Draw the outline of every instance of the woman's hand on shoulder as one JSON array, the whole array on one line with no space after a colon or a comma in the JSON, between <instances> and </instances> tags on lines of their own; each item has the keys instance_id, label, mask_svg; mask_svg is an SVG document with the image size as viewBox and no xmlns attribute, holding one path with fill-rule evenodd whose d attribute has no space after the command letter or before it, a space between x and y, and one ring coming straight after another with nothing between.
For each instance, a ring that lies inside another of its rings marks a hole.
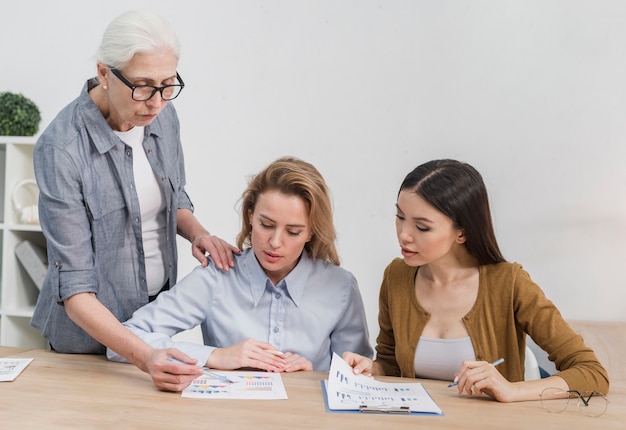
<instances>
[{"instance_id":1,"label":"woman's hand on shoulder","mask_svg":"<svg viewBox=\"0 0 626 430\"><path fill-rule=\"evenodd\" d=\"M222 270L227 271L234 266L234 259L233 254L240 254L241 252L238 248L230 244L218 237L207 233L207 234L196 237L192 242L192 254L205 268L208 264L208 259L205 254L210 254L217 267Z\"/></svg>"}]
</instances>

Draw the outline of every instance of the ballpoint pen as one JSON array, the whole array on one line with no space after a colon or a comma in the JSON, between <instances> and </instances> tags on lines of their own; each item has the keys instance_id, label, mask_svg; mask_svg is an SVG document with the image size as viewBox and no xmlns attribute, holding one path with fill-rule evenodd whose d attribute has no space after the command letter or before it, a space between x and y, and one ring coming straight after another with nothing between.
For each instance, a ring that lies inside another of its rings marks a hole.
<instances>
[{"instance_id":1,"label":"ballpoint pen","mask_svg":"<svg viewBox=\"0 0 626 430\"><path fill-rule=\"evenodd\" d=\"M504 358L498 358L500 359L493 361L495 362L489 363L494 367L504 362ZM448 385L448 388L456 386L458 383L458 375L453 382Z\"/></svg>"},{"instance_id":2,"label":"ballpoint pen","mask_svg":"<svg viewBox=\"0 0 626 430\"><path fill-rule=\"evenodd\" d=\"M237 381L234 381L226 377L210 371L205 368L203 368L203 374L212 378L215 379L219 380L226 383L234 383Z\"/></svg>"},{"instance_id":3,"label":"ballpoint pen","mask_svg":"<svg viewBox=\"0 0 626 430\"><path fill-rule=\"evenodd\" d=\"M234 383L237 381L234 381L226 377L216 373L212 372L205 367L202 367L203 373L204 375L221 381L227 383ZM181 361L172 357L168 357L167 359L168 361L180 364L188 364Z\"/></svg>"}]
</instances>

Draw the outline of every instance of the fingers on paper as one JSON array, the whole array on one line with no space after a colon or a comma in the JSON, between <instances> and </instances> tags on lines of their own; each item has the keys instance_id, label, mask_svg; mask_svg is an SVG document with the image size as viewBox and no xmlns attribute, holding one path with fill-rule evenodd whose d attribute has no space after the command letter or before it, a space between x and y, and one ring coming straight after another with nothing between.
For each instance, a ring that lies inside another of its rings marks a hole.
<instances>
[{"instance_id":1,"label":"fingers on paper","mask_svg":"<svg viewBox=\"0 0 626 430\"><path fill-rule=\"evenodd\" d=\"M373 364L372 360L368 358L352 352L344 352L342 357L353 369L353 374L359 374L372 375L372 370Z\"/></svg>"}]
</instances>

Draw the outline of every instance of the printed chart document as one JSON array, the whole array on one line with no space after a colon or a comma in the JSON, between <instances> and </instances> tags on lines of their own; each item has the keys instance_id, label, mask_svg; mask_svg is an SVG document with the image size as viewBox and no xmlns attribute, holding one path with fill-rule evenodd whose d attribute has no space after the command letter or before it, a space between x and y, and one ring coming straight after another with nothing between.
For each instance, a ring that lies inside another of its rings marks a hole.
<instances>
[{"instance_id":1,"label":"printed chart document","mask_svg":"<svg viewBox=\"0 0 626 430\"><path fill-rule=\"evenodd\" d=\"M279 399L288 399L280 373L225 371L221 372L211 371L201 377L197 378L186 388L182 391L182 397L193 398L218 399L254 399L259 400L266 399L270 400Z\"/></svg>"},{"instance_id":2,"label":"printed chart document","mask_svg":"<svg viewBox=\"0 0 626 430\"><path fill-rule=\"evenodd\" d=\"M328 410L332 412L348 411L359 412L426 414L443 415L442 411L432 399L421 383L417 382L397 383L382 382L363 375L354 375L350 366L338 354L333 354L328 381L322 381L322 385Z\"/></svg>"},{"instance_id":3,"label":"printed chart document","mask_svg":"<svg viewBox=\"0 0 626 430\"><path fill-rule=\"evenodd\" d=\"M0 382L9 382L15 380L24 369L32 362L33 358L0 358Z\"/></svg>"}]
</instances>

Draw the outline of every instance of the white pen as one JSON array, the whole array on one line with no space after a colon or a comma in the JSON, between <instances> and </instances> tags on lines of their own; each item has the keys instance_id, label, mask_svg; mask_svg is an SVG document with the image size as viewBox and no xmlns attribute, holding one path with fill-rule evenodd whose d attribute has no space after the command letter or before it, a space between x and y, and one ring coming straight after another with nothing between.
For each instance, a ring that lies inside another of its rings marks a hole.
<instances>
[{"instance_id":1,"label":"white pen","mask_svg":"<svg viewBox=\"0 0 626 430\"><path fill-rule=\"evenodd\" d=\"M205 367L202 367L203 373L206 376L228 383L234 383L237 382L230 379L225 376L212 372ZM168 361L180 364L188 364L176 359L172 357L168 357L167 359Z\"/></svg>"},{"instance_id":2,"label":"white pen","mask_svg":"<svg viewBox=\"0 0 626 430\"><path fill-rule=\"evenodd\" d=\"M496 366L503 363L505 361L504 358L500 358L491 363L490 364L495 367ZM455 377L454 381L448 385L448 388L456 386L458 383L458 377L459 376Z\"/></svg>"}]
</instances>

